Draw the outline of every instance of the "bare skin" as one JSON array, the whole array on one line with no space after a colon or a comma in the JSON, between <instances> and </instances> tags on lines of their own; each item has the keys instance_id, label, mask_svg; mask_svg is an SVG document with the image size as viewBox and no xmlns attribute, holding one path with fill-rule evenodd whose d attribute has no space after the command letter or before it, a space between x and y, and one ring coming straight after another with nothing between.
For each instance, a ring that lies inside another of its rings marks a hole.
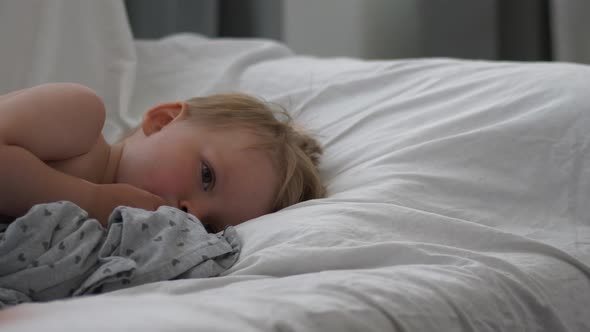
<instances>
[{"instance_id":1,"label":"bare skin","mask_svg":"<svg viewBox=\"0 0 590 332\"><path fill-rule=\"evenodd\" d=\"M244 130L225 132L213 131L206 128L189 128L184 120L187 114L180 103L161 105L147 112L142 123L142 129L121 143L108 145L101 133L106 116L103 102L88 88L74 84L47 84L0 96L0 211L0 215L22 216L35 204L64 200L74 202L105 225L113 208L122 205L154 210L163 205L181 208L212 224L216 230L268 213L278 185L278 178L270 160L260 151L246 150L246 146L254 142L256 136ZM210 183L214 165L222 176Z\"/></svg>"}]
</instances>

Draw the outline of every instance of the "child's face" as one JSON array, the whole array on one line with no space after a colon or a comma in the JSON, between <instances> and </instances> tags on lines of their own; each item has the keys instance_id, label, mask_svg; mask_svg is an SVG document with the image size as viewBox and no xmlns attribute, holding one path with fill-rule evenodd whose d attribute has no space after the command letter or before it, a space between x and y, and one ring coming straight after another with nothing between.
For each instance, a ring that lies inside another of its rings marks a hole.
<instances>
[{"instance_id":1,"label":"child's face","mask_svg":"<svg viewBox=\"0 0 590 332\"><path fill-rule=\"evenodd\" d=\"M270 158L264 151L245 148L257 142L257 137L247 129L217 129L184 121L173 121L160 130L130 141L126 144L119 168L118 182L128 183L149 191L164 198L170 205L183 209L196 216L205 224L209 224L215 232L222 230L225 226L238 224L245 221L271 212L272 206L279 184L278 176Z\"/></svg>"}]
</instances>

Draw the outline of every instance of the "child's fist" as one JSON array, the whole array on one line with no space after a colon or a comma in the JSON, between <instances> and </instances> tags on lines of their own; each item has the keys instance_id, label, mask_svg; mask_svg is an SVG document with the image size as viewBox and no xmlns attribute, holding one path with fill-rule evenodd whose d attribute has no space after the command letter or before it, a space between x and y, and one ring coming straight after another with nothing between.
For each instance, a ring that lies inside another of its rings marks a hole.
<instances>
[{"instance_id":1,"label":"child's fist","mask_svg":"<svg viewBox=\"0 0 590 332\"><path fill-rule=\"evenodd\" d=\"M88 212L92 218L96 218L102 225L106 226L110 215L115 208L119 206L128 206L152 211L156 210L159 206L166 205L164 199L147 191L143 190L131 185L125 184L101 184L94 187L93 198Z\"/></svg>"}]
</instances>

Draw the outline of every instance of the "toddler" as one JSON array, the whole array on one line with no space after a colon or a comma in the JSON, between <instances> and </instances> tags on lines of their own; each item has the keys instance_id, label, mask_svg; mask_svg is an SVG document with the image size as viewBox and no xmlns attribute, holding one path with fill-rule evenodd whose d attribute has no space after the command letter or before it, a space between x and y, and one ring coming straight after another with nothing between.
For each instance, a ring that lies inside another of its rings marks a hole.
<instances>
[{"instance_id":1,"label":"toddler","mask_svg":"<svg viewBox=\"0 0 590 332\"><path fill-rule=\"evenodd\" d=\"M154 210L163 205L172 206L194 214L212 233L302 201L323 197L326 193L320 182L317 166L322 150L316 141L292 126L290 117L286 112L274 110L266 104L248 95L236 93L194 98L186 101L158 105L146 112L140 126L126 138L112 145L107 144L101 133L105 118L104 104L93 91L81 85L64 83L42 85L0 96L0 215L16 217L23 215L35 204L64 200L74 202L105 226L114 207L122 205ZM284 122L276 119L276 113L285 118Z\"/></svg>"}]
</instances>

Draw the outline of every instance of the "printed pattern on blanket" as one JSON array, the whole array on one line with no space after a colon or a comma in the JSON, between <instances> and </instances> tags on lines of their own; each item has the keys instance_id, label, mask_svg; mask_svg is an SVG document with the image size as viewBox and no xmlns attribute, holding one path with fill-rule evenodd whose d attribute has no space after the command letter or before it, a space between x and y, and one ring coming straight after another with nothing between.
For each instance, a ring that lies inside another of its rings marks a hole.
<instances>
[{"instance_id":1,"label":"printed pattern on blanket","mask_svg":"<svg viewBox=\"0 0 590 332\"><path fill-rule=\"evenodd\" d=\"M36 205L25 215L15 220L0 235L0 307L31 301L46 301L68 297L102 293L152 282L181 278L203 278L217 276L234 264L238 257L241 244L234 229L228 226L222 234L210 234L195 217L173 207L160 207L156 212L128 207L118 207L110 216L107 229L100 225L97 220L89 218L86 212L73 203L63 201Z\"/></svg>"}]
</instances>

